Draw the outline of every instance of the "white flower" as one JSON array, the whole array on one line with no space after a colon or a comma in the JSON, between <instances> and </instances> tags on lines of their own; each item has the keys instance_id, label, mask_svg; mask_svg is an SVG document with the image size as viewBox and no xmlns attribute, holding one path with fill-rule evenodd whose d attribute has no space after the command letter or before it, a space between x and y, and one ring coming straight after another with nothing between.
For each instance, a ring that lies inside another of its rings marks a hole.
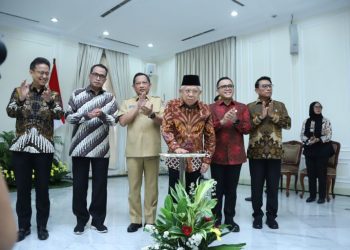
<instances>
[{"instance_id":1,"label":"white flower","mask_svg":"<svg viewBox=\"0 0 350 250\"><path fill-rule=\"evenodd\" d=\"M177 250L186 250L182 247L178 247Z\"/></svg>"},{"instance_id":2,"label":"white flower","mask_svg":"<svg viewBox=\"0 0 350 250\"><path fill-rule=\"evenodd\" d=\"M163 238L168 238L169 234L168 230L167 232L166 230L163 234Z\"/></svg>"},{"instance_id":3,"label":"white flower","mask_svg":"<svg viewBox=\"0 0 350 250\"><path fill-rule=\"evenodd\" d=\"M160 249L159 246L159 244L157 242L154 246L154 249Z\"/></svg>"}]
</instances>

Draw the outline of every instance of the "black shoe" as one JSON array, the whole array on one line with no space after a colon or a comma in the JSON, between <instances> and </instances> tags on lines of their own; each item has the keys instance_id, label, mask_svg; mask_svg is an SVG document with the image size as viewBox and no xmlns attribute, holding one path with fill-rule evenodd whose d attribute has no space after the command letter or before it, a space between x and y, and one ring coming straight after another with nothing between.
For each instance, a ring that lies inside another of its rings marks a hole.
<instances>
[{"instance_id":1,"label":"black shoe","mask_svg":"<svg viewBox=\"0 0 350 250\"><path fill-rule=\"evenodd\" d=\"M307 204L308 203L313 202L317 199L310 197L306 199Z\"/></svg>"},{"instance_id":2,"label":"black shoe","mask_svg":"<svg viewBox=\"0 0 350 250\"><path fill-rule=\"evenodd\" d=\"M74 229L74 233L78 235L80 235L84 233L85 229L85 225L79 224L77 224Z\"/></svg>"},{"instance_id":3,"label":"black shoe","mask_svg":"<svg viewBox=\"0 0 350 250\"><path fill-rule=\"evenodd\" d=\"M17 242L19 242L25 239L26 236L30 235L31 232L30 229L26 229L20 228L17 234Z\"/></svg>"},{"instance_id":4,"label":"black shoe","mask_svg":"<svg viewBox=\"0 0 350 250\"><path fill-rule=\"evenodd\" d=\"M91 223L91 229L96 230L98 231L96 232L102 233L106 233L108 232L108 228L104 225L103 224Z\"/></svg>"},{"instance_id":5,"label":"black shoe","mask_svg":"<svg viewBox=\"0 0 350 250\"><path fill-rule=\"evenodd\" d=\"M246 196L245 201L252 201L252 198L251 197L247 197Z\"/></svg>"},{"instance_id":6,"label":"black shoe","mask_svg":"<svg viewBox=\"0 0 350 250\"><path fill-rule=\"evenodd\" d=\"M40 240L44 240L48 239L49 235L49 234L46 228L44 227L38 227L37 236L38 234L38 239Z\"/></svg>"},{"instance_id":7,"label":"black shoe","mask_svg":"<svg viewBox=\"0 0 350 250\"><path fill-rule=\"evenodd\" d=\"M318 204L322 204L325 203L325 199L323 198L319 198L317 202Z\"/></svg>"},{"instance_id":8,"label":"black shoe","mask_svg":"<svg viewBox=\"0 0 350 250\"><path fill-rule=\"evenodd\" d=\"M130 232L135 232L140 228L142 227L142 224L132 223L128 226L127 231L127 232L132 233Z\"/></svg>"},{"instance_id":9,"label":"black shoe","mask_svg":"<svg viewBox=\"0 0 350 250\"><path fill-rule=\"evenodd\" d=\"M260 218L255 218L253 222L253 228L258 229L262 229L263 225L262 227L262 219Z\"/></svg>"},{"instance_id":10,"label":"black shoe","mask_svg":"<svg viewBox=\"0 0 350 250\"><path fill-rule=\"evenodd\" d=\"M274 219L268 219L267 221L266 219L266 224L267 224L269 228L274 229L278 229L279 227L279 226L276 220Z\"/></svg>"},{"instance_id":11,"label":"black shoe","mask_svg":"<svg viewBox=\"0 0 350 250\"><path fill-rule=\"evenodd\" d=\"M240 230L240 228L238 224L234 222L230 222L232 223L224 223L228 225L228 229L233 232L239 232Z\"/></svg>"}]
</instances>

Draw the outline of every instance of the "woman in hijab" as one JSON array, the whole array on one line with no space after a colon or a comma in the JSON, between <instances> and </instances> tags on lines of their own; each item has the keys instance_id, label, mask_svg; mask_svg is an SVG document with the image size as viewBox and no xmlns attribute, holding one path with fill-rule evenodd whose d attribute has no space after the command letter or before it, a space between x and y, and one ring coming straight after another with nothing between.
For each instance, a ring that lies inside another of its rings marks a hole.
<instances>
[{"instance_id":1,"label":"woman in hijab","mask_svg":"<svg viewBox=\"0 0 350 250\"><path fill-rule=\"evenodd\" d=\"M304 144L304 152L309 184L310 197L305 202L312 202L316 200L317 180L318 178L318 188L319 198L316 202L320 204L325 203L326 193L327 167L328 160L334 153L334 151L331 143L332 129L330 121L322 115L322 105L316 101L310 104L309 111L309 118L304 121L303 124L301 134L301 139Z\"/></svg>"}]
</instances>

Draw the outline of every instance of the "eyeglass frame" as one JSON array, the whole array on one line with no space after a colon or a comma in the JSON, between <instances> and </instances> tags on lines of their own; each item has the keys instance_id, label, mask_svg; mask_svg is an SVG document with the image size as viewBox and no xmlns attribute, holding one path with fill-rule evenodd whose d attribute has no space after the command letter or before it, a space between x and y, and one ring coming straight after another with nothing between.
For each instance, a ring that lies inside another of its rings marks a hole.
<instances>
[{"instance_id":1,"label":"eyeglass frame","mask_svg":"<svg viewBox=\"0 0 350 250\"><path fill-rule=\"evenodd\" d=\"M102 74L98 74L97 72L93 72L89 74L91 75L97 79L98 78L102 80L105 80L107 76Z\"/></svg>"},{"instance_id":2,"label":"eyeglass frame","mask_svg":"<svg viewBox=\"0 0 350 250\"><path fill-rule=\"evenodd\" d=\"M232 84L228 84L226 85L222 85L217 87L218 90L221 89L219 90L224 89L233 89L234 87L234 85Z\"/></svg>"}]
</instances>

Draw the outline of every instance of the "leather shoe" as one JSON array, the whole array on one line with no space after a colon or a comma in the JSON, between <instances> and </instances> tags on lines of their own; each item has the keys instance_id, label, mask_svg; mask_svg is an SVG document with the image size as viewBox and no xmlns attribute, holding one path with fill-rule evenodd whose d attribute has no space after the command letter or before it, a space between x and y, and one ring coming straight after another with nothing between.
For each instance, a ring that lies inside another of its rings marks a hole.
<instances>
[{"instance_id":1,"label":"leather shoe","mask_svg":"<svg viewBox=\"0 0 350 250\"><path fill-rule=\"evenodd\" d=\"M30 229L26 229L20 228L17 234L17 242L19 242L25 239L26 236L30 235L31 232Z\"/></svg>"},{"instance_id":2,"label":"leather shoe","mask_svg":"<svg viewBox=\"0 0 350 250\"><path fill-rule=\"evenodd\" d=\"M312 202L316 200L315 198L310 197L306 199L307 204L308 203Z\"/></svg>"},{"instance_id":3,"label":"leather shoe","mask_svg":"<svg viewBox=\"0 0 350 250\"><path fill-rule=\"evenodd\" d=\"M238 224L234 222L230 222L232 223L224 223L228 225L228 229L233 232L239 232L240 230L240 228Z\"/></svg>"},{"instance_id":4,"label":"leather shoe","mask_svg":"<svg viewBox=\"0 0 350 250\"><path fill-rule=\"evenodd\" d=\"M260 218L255 218L253 222L253 228L258 229L262 229L262 219Z\"/></svg>"},{"instance_id":5,"label":"leather shoe","mask_svg":"<svg viewBox=\"0 0 350 250\"><path fill-rule=\"evenodd\" d=\"M325 203L325 199L321 198L319 198L317 202L318 204L322 204Z\"/></svg>"},{"instance_id":6,"label":"leather shoe","mask_svg":"<svg viewBox=\"0 0 350 250\"><path fill-rule=\"evenodd\" d=\"M266 224L267 224L269 228L274 229L278 229L279 227L279 226L276 220L274 219L270 219L272 220L266 220Z\"/></svg>"},{"instance_id":7,"label":"leather shoe","mask_svg":"<svg viewBox=\"0 0 350 250\"><path fill-rule=\"evenodd\" d=\"M127 231L127 232L132 233L130 232L135 232L140 228L142 227L142 224L132 223L128 226Z\"/></svg>"},{"instance_id":8,"label":"leather shoe","mask_svg":"<svg viewBox=\"0 0 350 250\"><path fill-rule=\"evenodd\" d=\"M247 197L246 196L245 201L252 201L252 198L251 197Z\"/></svg>"},{"instance_id":9,"label":"leather shoe","mask_svg":"<svg viewBox=\"0 0 350 250\"><path fill-rule=\"evenodd\" d=\"M38 239L40 240L44 240L48 239L49 235L49 234L46 228L44 227L38 227L37 236L38 234Z\"/></svg>"}]
</instances>

